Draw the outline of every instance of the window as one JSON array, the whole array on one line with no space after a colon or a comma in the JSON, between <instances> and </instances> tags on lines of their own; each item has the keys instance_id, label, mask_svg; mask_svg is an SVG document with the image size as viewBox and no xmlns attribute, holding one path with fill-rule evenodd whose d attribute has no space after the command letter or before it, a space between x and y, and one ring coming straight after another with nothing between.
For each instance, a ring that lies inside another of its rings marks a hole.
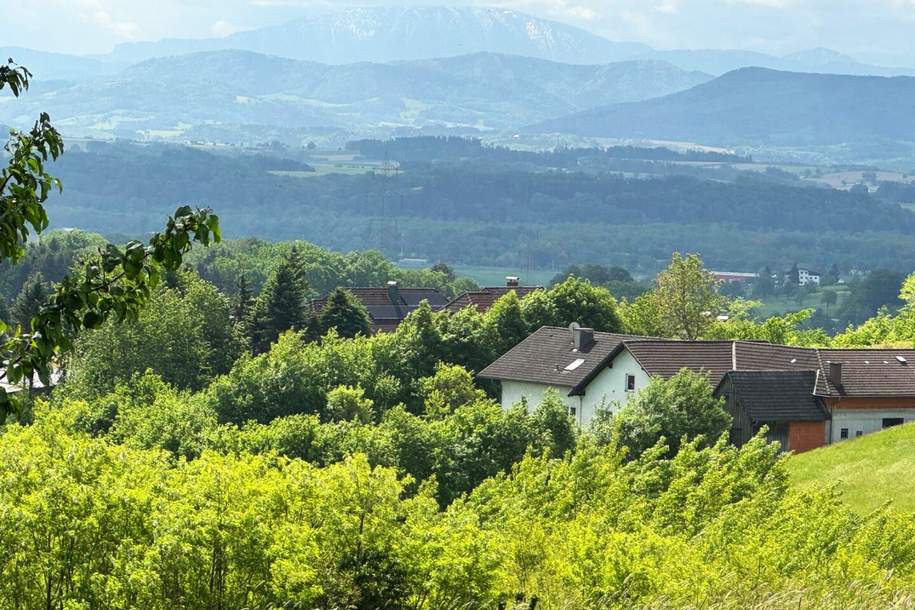
<instances>
[{"instance_id":1,"label":"window","mask_svg":"<svg viewBox=\"0 0 915 610\"><path fill-rule=\"evenodd\" d=\"M575 360L564 368L565 371L573 371L580 367L586 360L580 358Z\"/></svg>"},{"instance_id":2,"label":"window","mask_svg":"<svg viewBox=\"0 0 915 610\"><path fill-rule=\"evenodd\" d=\"M856 438L863 436L863 431L858 430L857 432L856 430Z\"/></svg>"},{"instance_id":3,"label":"window","mask_svg":"<svg viewBox=\"0 0 915 610\"><path fill-rule=\"evenodd\" d=\"M840 432L840 438L843 439L848 439L849 437L849 429L847 428L842 428Z\"/></svg>"},{"instance_id":4,"label":"window","mask_svg":"<svg viewBox=\"0 0 915 610\"><path fill-rule=\"evenodd\" d=\"M635 376L626 374L626 391L629 392L635 391L636 387L636 383Z\"/></svg>"},{"instance_id":5,"label":"window","mask_svg":"<svg viewBox=\"0 0 915 610\"><path fill-rule=\"evenodd\" d=\"M574 418L575 417L576 417L577 410L575 406L570 406L569 409L569 415Z\"/></svg>"},{"instance_id":6,"label":"window","mask_svg":"<svg viewBox=\"0 0 915 610\"><path fill-rule=\"evenodd\" d=\"M884 429L892 427L899 426L904 424L904 418L884 418L882 421L882 428Z\"/></svg>"}]
</instances>

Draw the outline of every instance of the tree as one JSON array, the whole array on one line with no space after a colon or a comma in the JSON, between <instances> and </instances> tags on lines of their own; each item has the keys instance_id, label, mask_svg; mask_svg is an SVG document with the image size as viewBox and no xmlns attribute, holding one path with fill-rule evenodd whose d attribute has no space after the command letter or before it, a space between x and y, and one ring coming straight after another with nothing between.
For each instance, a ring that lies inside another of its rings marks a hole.
<instances>
[{"instance_id":1,"label":"tree","mask_svg":"<svg viewBox=\"0 0 915 610\"><path fill-rule=\"evenodd\" d=\"M448 281L452 281L456 279L456 275L453 269L449 266L443 262L438 262L430 268L430 271L443 274L448 280Z\"/></svg>"},{"instance_id":2,"label":"tree","mask_svg":"<svg viewBox=\"0 0 915 610\"><path fill-rule=\"evenodd\" d=\"M861 323L875 314L881 307L886 306L894 310L903 305L903 301L906 297L904 292L900 297L900 286L904 281L904 276L898 272L878 269L871 272L862 280L856 284L851 286L851 291L841 310L841 317L853 323Z\"/></svg>"},{"instance_id":3,"label":"tree","mask_svg":"<svg viewBox=\"0 0 915 610\"><path fill-rule=\"evenodd\" d=\"M719 294L715 280L704 267L698 255L692 254L684 257L677 251L673 256L670 266L658 275L657 284L652 297L656 303L660 325L665 335L690 340L697 340L713 322L724 304L724 298Z\"/></svg>"},{"instance_id":4,"label":"tree","mask_svg":"<svg viewBox=\"0 0 915 610\"><path fill-rule=\"evenodd\" d=\"M522 311L529 330L533 331L545 325L556 326L567 326L573 322L605 332L618 332L623 327L618 314L616 301L607 289L594 286L589 281L571 277L547 290L537 291L526 296L522 302Z\"/></svg>"},{"instance_id":5,"label":"tree","mask_svg":"<svg viewBox=\"0 0 915 610\"><path fill-rule=\"evenodd\" d=\"M838 299L837 294L835 290L824 290L821 298L821 302L824 306L824 310L828 311L829 307L836 304Z\"/></svg>"},{"instance_id":6,"label":"tree","mask_svg":"<svg viewBox=\"0 0 915 610\"><path fill-rule=\"evenodd\" d=\"M34 318L30 331L9 333L0 346L0 362L6 363L0 378L11 384L19 384L36 376L44 383L49 383L53 362L69 349L81 331L98 327L111 316L120 321L136 317L165 272L177 270L195 241L207 246L212 241L220 241L219 219L208 210L193 210L188 206L181 206L169 220L163 232L155 234L146 245L133 240L123 248L110 244L83 264L81 273L65 276ZM5 148L8 158L7 164L0 172L0 264L8 260L16 263L22 258L30 232L42 233L50 222L44 204L53 188L62 189L61 182L45 170L45 164L58 158L64 151L63 139L43 112L28 133L13 130ZM28 89L31 72L11 61L0 67L0 91L8 86L15 98ZM0 417L14 407L5 391L0 389ZM8 330L8 323L0 320L0 337Z\"/></svg>"},{"instance_id":7,"label":"tree","mask_svg":"<svg viewBox=\"0 0 915 610\"><path fill-rule=\"evenodd\" d=\"M465 369L458 365L450 365L439 363L436 367L434 376L422 378L419 382L421 397L423 401L425 415L433 418L443 418L451 414L460 407L485 398L485 394L474 385L473 376Z\"/></svg>"},{"instance_id":8,"label":"tree","mask_svg":"<svg viewBox=\"0 0 915 610\"><path fill-rule=\"evenodd\" d=\"M372 422L373 410L373 401L365 397L365 392L362 387L341 385L329 392L327 396L327 402L324 413L327 420L332 421L355 421L365 424Z\"/></svg>"},{"instance_id":9,"label":"tree","mask_svg":"<svg viewBox=\"0 0 915 610\"><path fill-rule=\"evenodd\" d=\"M329 294L326 302L320 314L320 322L323 333L334 328L340 336L350 338L359 335L368 336L371 332L369 315L365 307L354 296L351 292L343 288L337 288Z\"/></svg>"},{"instance_id":10,"label":"tree","mask_svg":"<svg viewBox=\"0 0 915 610\"><path fill-rule=\"evenodd\" d=\"M240 274L236 281L236 294L232 308L232 319L235 324L243 327L248 323L250 314L255 301L253 294L248 285L246 274Z\"/></svg>"},{"instance_id":11,"label":"tree","mask_svg":"<svg viewBox=\"0 0 915 610\"><path fill-rule=\"evenodd\" d=\"M36 316L47 299L50 293L42 274L39 272L29 278L11 304L9 314L12 321L19 324L24 329L28 329L32 318Z\"/></svg>"},{"instance_id":12,"label":"tree","mask_svg":"<svg viewBox=\"0 0 915 610\"><path fill-rule=\"evenodd\" d=\"M293 248L290 254L275 270L268 279L256 301L251 314L250 330L253 350L257 353L263 353L276 341L280 334L288 330L300 330L305 328L307 322L306 307L307 284L302 276L301 263L297 249Z\"/></svg>"},{"instance_id":13,"label":"tree","mask_svg":"<svg viewBox=\"0 0 915 610\"><path fill-rule=\"evenodd\" d=\"M701 436L706 444L713 444L730 428L731 418L724 408L724 400L714 396L707 374L684 369L669 379L655 378L626 404L619 415L618 428L619 442L630 450L630 458L636 458L663 438L667 443L671 454L677 453L682 439L689 441Z\"/></svg>"},{"instance_id":14,"label":"tree","mask_svg":"<svg viewBox=\"0 0 915 610\"><path fill-rule=\"evenodd\" d=\"M179 273L177 288L158 287L143 310L133 319L120 323L110 320L97 329L83 334L75 343L68 366L67 393L84 399L109 392L119 383L127 383L136 375L151 370L168 383L181 390L197 390L206 386L214 377L229 372L244 348L244 343L230 318L231 302L213 286L190 272Z\"/></svg>"},{"instance_id":15,"label":"tree","mask_svg":"<svg viewBox=\"0 0 915 610\"><path fill-rule=\"evenodd\" d=\"M485 321L487 332L491 338L493 353L500 355L512 348L528 336L528 325L524 319L520 300L515 292L509 291L495 302L485 315Z\"/></svg>"}]
</instances>

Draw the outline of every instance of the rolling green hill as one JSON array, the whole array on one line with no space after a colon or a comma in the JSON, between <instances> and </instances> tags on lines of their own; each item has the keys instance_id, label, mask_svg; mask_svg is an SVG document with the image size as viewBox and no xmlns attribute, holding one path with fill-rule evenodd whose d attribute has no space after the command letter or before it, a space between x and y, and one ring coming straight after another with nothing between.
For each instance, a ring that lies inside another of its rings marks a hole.
<instances>
[{"instance_id":1,"label":"rolling green hill","mask_svg":"<svg viewBox=\"0 0 915 610\"><path fill-rule=\"evenodd\" d=\"M792 483L799 488L821 485L827 486L837 484L846 502L860 513L867 513L888 502L900 510L915 510L915 486L912 481L915 470L915 424L909 424L791 457L789 461Z\"/></svg>"}]
</instances>

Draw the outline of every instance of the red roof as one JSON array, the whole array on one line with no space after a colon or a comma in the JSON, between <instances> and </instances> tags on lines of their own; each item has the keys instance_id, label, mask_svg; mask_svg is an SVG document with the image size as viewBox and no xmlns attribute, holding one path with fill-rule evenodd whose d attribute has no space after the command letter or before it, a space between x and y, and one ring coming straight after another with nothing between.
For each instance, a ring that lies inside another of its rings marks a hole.
<instances>
[{"instance_id":1,"label":"red roof","mask_svg":"<svg viewBox=\"0 0 915 610\"><path fill-rule=\"evenodd\" d=\"M487 311L493 306L496 301L509 292L515 292L519 299L527 295L543 288L538 286L530 286L526 287L516 286L513 287L503 286L501 287L486 287L476 291L469 291L462 294L454 299L445 306L446 310L452 313L456 313L462 309L469 306L474 306L481 313Z\"/></svg>"}]
</instances>

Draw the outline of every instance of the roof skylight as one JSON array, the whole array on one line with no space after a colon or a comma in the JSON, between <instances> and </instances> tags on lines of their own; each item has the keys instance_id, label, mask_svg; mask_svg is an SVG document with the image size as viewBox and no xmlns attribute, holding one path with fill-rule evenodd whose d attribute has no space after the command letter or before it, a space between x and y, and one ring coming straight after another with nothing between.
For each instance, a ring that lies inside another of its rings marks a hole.
<instances>
[{"instance_id":1,"label":"roof skylight","mask_svg":"<svg viewBox=\"0 0 915 610\"><path fill-rule=\"evenodd\" d=\"M580 367L585 361L584 359L578 358L564 368L565 371L573 371Z\"/></svg>"}]
</instances>

